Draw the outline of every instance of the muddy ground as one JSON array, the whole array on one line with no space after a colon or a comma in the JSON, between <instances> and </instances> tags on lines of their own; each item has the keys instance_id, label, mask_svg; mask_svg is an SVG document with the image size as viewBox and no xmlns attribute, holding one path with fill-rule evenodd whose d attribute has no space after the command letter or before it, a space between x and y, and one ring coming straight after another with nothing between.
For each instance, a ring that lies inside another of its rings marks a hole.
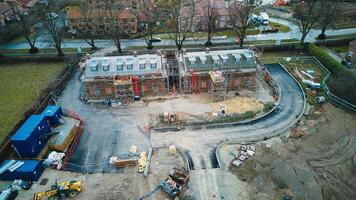
<instances>
[{"instance_id":1,"label":"muddy ground","mask_svg":"<svg viewBox=\"0 0 356 200\"><path fill-rule=\"evenodd\" d=\"M55 183L56 179L59 182L76 179L83 182L83 191L74 199L79 200L96 200L100 199L107 200L136 200L155 189L161 181L168 177L169 172L175 167L186 167L186 162L184 157L179 151L174 155L170 155L168 148L158 148L153 150L151 167L149 171L148 177L144 177L143 174L138 172L137 166L131 167L127 167L114 173L84 173L86 174L64 171L58 171L51 169L46 169L37 183L33 184L30 190L22 190L17 198L20 200L28 200L32 199L35 192L45 191L49 189L51 185ZM169 199L170 197L160 189L151 196L144 200L163 199ZM0 190L7 188L10 182L0 181ZM48 179L47 185L40 185L40 182L44 179Z\"/></svg>"},{"instance_id":2,"label":"muddy ground","mask_svg":"<svg viewBox=\"0 0 356 200\"><path fill-rule=\"evenodd\" d=\"M226 145L221 151L223 159L229 171L248 184L246 188L249 194L249 199L280 199L284 197L290 197L294 199L356 199L356 116L348 113L330 104L325 104L322 109L312 109L312 114L307 117L299 123L295 130L286 135L257 144L255 156L251 157L238 168L230 164L234 154L236 145Z\"/></svg>"}]
</instances>

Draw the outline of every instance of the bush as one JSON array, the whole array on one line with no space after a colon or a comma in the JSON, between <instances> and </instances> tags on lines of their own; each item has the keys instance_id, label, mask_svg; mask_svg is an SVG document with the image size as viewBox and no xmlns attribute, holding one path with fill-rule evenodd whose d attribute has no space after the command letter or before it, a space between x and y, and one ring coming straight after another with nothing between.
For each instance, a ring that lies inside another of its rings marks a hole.
<instances>
[{"instance_id":1,"label":"bush","mask_svg":"<svg viewBox=\"0 0 356 200\"><path fill-rule=\"evenodd\" d=\"M305 47L308 52L309 53L317 58L331 73L336 73L339 71L346 70L344 66L340 63L327 54L324 50L317 46L313 44L309 43L307 43Z\"/></svg>"},{"instance_id":2,"label":"bush","mask_svg":"<svg viewBox=\"0 0 356 200\"><path fill-rule=\"evenodd\" d=\"M322 40L326 39L326 35L324 34L319 34L317 38L317 39Z\"/></svg>"},{"instance_id":3,"label":"bush","mask_svg":"<svg viewBox=\"0 0 356 200\"><path fill-rule=\"evenodd\" d=\"M29 53L34 54L39 52L39 49L36 47L29 49Z\"/></svg>"},{"instance_id":4,"label":"bush","mask_svg":"<svg viewBox=\"0 0 356 200\"><path fill-rule=\"evenodd\" d=\"M267 113L268 112L272 110L274 108L275 104L274 102L268 102L264 104L263 112Z\"/></svg>"}]
</instances>

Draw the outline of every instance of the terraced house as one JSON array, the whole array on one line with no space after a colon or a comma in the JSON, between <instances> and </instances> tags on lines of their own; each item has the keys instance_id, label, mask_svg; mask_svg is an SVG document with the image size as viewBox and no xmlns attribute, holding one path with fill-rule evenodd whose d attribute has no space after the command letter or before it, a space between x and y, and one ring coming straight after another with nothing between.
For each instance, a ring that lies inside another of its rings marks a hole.
<instances>
[{"instance_id":1,"label":"terraced house","mask_svg":"<svg viewBox=\"0 0 356 200\"><path fill-rule=\"evenodd\" d=\"M18 4L18 2L13 0L9 0L5 1L3 0L1 1L0 2L0 25L4 25L8 22L10 22L14 20L17 20L18 18L17 14L21 8L20 4Z\"/></svg>"},{"instance_id":2,"label":"terraced house","mask_svg":"<svg viewBox=\"0 0 356 200\"><path fill-rule=\"evenodd\" d=\"M105 23L109 23L106 18L111 14L106 7L115 7L115 13L112 15L117 18L116 21L118 27L128 34L132 34L137 32L138 20L133 11L133 1L129 0L119 1L113 1L110 3L106 3L106 1L93 0L88 2L88 10L85 17L83 13L79 7L74 7L68 8L68 28L72 30L82 31L81 30L93 31L93 34L98 35L104 35L107 27L104 26ZM87 24L87 19L89 23L89 27Z\"/></svg>"}]
</instances>

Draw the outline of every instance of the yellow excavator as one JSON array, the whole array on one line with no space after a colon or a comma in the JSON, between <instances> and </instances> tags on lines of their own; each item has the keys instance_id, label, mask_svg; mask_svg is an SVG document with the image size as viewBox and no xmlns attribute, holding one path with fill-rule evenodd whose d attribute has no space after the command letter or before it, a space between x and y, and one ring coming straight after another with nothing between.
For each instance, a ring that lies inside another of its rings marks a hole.
<instances>
[{"instance_id":1,"label":"yellow excavator","mask_svg":"<svg viewBox=\"0 0 356 200\"><path fill-rule=\"evenodd\" d=\"M82 184L80 181L74 180L72 181L70 181L59 183L56 182L55 184L51 186L51 189L44 192L39 192L34 194L34 200L41 200L45 197L49 200L59 200L65 197L73 198L73 197L77 196L80 191L81 193L82 188Z\"/></svg>"}]
</instances>

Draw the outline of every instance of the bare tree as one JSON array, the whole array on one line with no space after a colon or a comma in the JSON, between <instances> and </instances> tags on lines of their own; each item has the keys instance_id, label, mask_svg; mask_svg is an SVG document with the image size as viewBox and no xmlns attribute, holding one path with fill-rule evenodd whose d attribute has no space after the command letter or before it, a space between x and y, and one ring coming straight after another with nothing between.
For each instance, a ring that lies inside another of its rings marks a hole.
<instances>
[{"instance_id":1,"label":"bare tree","mask_svg":"<svg viewBox=\"0 0 356 200\"><path fill-rule=\"evenodd\" d=\"M203 23L206 28L207 36L207 41L205 44L205 46L209 47L213 45L212 44L211 40L217 29L217 25L218 11L216 7L215 2L214 0L206 0L202 1L202 8L204 15Z\"/></svg>"},{"instance_id":2,"label":"bare tree","mask_svg":"<svg viewBox=\"0 0 356 200\"><path fill-rule=\"evenodd\" d=\"M319 18L320 24L322 27L321 33L318 37L318 38L322 39L326 39L325 32L328 27L329 26L335 22L337 17L341 2L340 0L319 0L318 7L317 5L319 12Z\"/></svg>"},{"instance_id":3,"label":"bare tree","mask_svg":"<svg viewBox=\"0 0 356 200\"><path fill-rule=\"evenodd\" d=\"M107 35L109 35L111 39L117 48L118 53L122 53L121 42L121 38L128 33L127 30L123 30L120 23L119 22L119 16L121 11L123 10L124 6L119 2L111 0L103 0L103 7L104 9L101 13L101 21L102 19L104 29Z\"/></svg>"},{"instance_id":4,"label":"bare tree","mask_svg":"<svg viewBox=\"0 0 356 200\"><path fill-rule=\"evenodd\" d=\"M318 21L318 19L317 4L318 0L304 0L306 1L292 3L293 15L297 22L297 24L302 35L300 42L300 43L304 45L305 39L310 30L315 26Z\"/></svg>"},{"instance_id":5,"label":"bare tree","mask_svg":"<svg viewBox=\"0 0 356 200\"><path fill-rule=\"evenodd\" d=\"M37 13L41 22L42 22L44 28L49 34L51 38L48 42L50 43L50 45L55 47L59 56L64 56L64 54L62 48L63 37L65 32L65 24L62 23L66 20L63 20L64 16L62 15L58 15L57 12L58 12L62 9L64 5L64 1L58 0L49 0L47 4L39 4L36 8Z\"/></svg>"},{"instance_id":6,"label":"bare tree","mask_svg":"<svg viewBox=\"0 0 356 200\"><path fill-rule=\"evenodd\" d=\"M162 0L159 4L163 7L170 13L170 19L166 21L167 28L171 29L170 30L169 37L174 40L177 50L181 50L186 39L192 35L193 22L194 18L195 8L195 0Z\"/></svg>"},{"instance_id":7,"label":"bare tree","mask_svg":"<svg viewBox=\"0 0 356 200\"><path fill-rule=\"evenodd\" d=\"M159 15L157 7L155 4L152 0L142 0L140 4L139 5L138 9L134 10L133 12L138 19L143 19L145 23L142 32L143 32L145 41L147 45L147 49L153 49L153 45L152 42L154 32L156 28L156 23L158 19L158 15Z\"/></svg>"},{"instance_id":8,"label":"bare tree","mask_svg":"<svg viewBox=\"0 0 356 200\"><path fill-rule=\"evenodd\" d=\"M36 21L36 19L34 15L33 14L31 15L26 12L21 11L21 12L18 13L18 17L19 21L18 22L18 27L17 29L20 35L24 37L30 46L30 48L29 52L32 53L36 53L39 51L38 48L35 47L35 45L37 38L37 32L34 26Z\"/></svg>"},{"instance_id":9,"label":"bare tree","mask_svg":"<svg viewBox=\"0 0 356 200\"><path fill-rule=\"evenodd\" d=\"M96 33L94 32L98 29L98 25L96 20L93 15L97 14L92 12L94 12L94 8L85 0L81 0L79 4L79 10L83 21L81 23L81 29L77 31L79 35L80 36L90 45L92 50L96 50L97 48L95 44L95 37Z\"/></svg>"},{"instance_id":10,"label":"bare tree","mask_svg":"<svg viewBox=\"0 0 356 200\"><path fill-rule=\"evenodd\" d=\"M249 18L252 13L254 6L249 0L245 0L241 1L237 0L234 0L231 4L229 9L229 13L230 21L232 25L235 30L238 37L240 41L240 47L242 47L244 42L244 40L247 34L247 30L249 23Z\"/></svg>"}]
</instances>

